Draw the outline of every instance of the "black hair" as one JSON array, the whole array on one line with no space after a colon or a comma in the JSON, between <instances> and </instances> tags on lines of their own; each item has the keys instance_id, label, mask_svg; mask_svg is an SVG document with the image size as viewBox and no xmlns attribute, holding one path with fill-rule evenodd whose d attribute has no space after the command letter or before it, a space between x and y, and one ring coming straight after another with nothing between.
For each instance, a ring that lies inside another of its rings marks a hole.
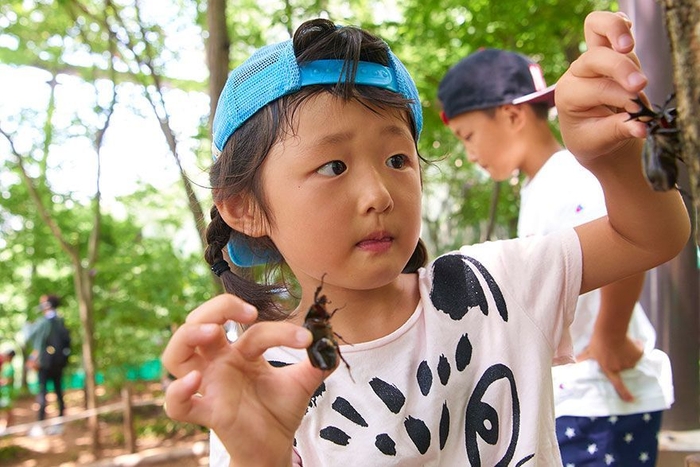
<instances>
[{"instance_id":1,"label":"black hair","mask_svg":"<svg viewBox=\"0 0 700 467\"><path fill-rule=\"evenodd\" d=\"M536 117L541 120L548 120L550 107L547 103L541 102L537 103L530 104L530 105Z\"/></svg>"},{"instance_id":2,"label":"black hair","mask_svg":"<svg viewBox=\"0 0 700 467\"><path fill-rule=\"evenodd\" d=\"M61 302L60 298L56 295L50 294L52 295L46 295L46 300L51 306L54 310L60 306Z\"/></svg>"},{"instance_id":3,"label":"black hair","mask_svg":"<svg viewBox=\"0 0 700 467\"><path fill-rule=\"evenodd\" d=\"M414 118L410 108L412 101L397 93L376 87L355 85L353 79L359 61L369 61L388 66L390 62L389 48L383 40L361 29L353 27L337 27L331 20L315 19L303 23L294 34L293 45L298 64L323 59L341 59L346 61L347 80L331 85L317 85L305 87L293 94L282 97L262 108L233 133L224 146L221 154L210 170L210 181L215 202L222 202L235 196L247 196L255 201L257 220L268 225L275 221L269 217L269 210L262 188L260 169L267 155L275 144L292 128L291 123L299 106L311 97L323 92L328 92L345 100L355 100L375 112L384 109L401 109L417 143ZM271 283L276 270L284 273L285 264L280 254L278 260L267 262L264 273L265 284L250 279L251 271L224 271L219 274L225 289L258 308L259 320L283 320L288 316L278 303L279 294L290 290L280 273L282 283ZM227 226L215 205L210 211L211 221L206 231L207 246L204 257L210 266L224 259L223 252L231 238L244 243L254 252L271 251L279 253L273 242L268 237L252 238ZM427 250L420 239L403 272L414 272L427 262Z\"/></svg>"},{"instance_id":4,"label":"black hair","mask_svg":"<svg viewBox=\"0 0 700 467\"><path fill-rule=\"evenodd\" d=\"M543 102L539 102L537 103L524 103L519 105L529 105L533 111L535 117L539 120L548 120L549 116L549 111L550 107L547 103ZM495 117L496 111L498 107L490 107L482 110L485 114L491 118Z\"/></svg>"}]
</instances>

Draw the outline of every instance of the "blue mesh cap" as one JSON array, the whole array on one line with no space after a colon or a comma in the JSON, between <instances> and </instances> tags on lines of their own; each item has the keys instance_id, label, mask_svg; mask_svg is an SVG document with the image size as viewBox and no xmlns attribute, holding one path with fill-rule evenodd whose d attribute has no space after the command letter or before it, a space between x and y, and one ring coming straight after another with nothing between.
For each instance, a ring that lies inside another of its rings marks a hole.
<instances>
[{"instance_id":1,"label":"blue mesh cap","mask_svg":"<svg viewBox=\"0 0 700 467\"><path fill-rule=\"evenodd\" d=\"M317 84L334 84L345 80L345 60L319 60L298 66L291 39L283 42L266 46L258 50L242 64L231 72L219 98L213 124L212 151L215 158L221 153L226 142L237 129L259 110L276 99L298 91L305 86ZM397 92L413 102L410 105L415 123L416 135L419 136L422 129L422 110L417 89L409 73L397 57L389 50L390 63L388 67L372 62L359 62L356 71L355 84L375 86Z\"/></svg>"}]
</instances>

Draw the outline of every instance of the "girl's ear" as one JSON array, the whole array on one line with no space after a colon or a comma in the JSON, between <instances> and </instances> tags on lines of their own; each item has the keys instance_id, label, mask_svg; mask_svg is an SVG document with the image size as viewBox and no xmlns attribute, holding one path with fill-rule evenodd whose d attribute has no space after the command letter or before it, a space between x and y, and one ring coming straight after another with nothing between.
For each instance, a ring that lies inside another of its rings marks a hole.
<instances>
[{"instance_id":1,"label":"girl's ear","mask_svg":"<svg viewBox=\"0 0 700 467\"><path fill-rule=\"evenodd\" d=\"M231 228L244 234L250 237L261 237L267 235L267 231L253 200L247 196L241 195L229 198L224 201L215 203L220 215L223 219Z\"/></svg>"}]
</instances>

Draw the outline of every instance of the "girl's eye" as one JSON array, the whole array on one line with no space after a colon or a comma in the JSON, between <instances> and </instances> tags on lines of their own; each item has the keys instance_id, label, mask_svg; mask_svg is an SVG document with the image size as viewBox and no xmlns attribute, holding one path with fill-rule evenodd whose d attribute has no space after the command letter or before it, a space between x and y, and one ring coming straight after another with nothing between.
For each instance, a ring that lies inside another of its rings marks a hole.
<instances>
[{"instance_id":1,"label":"girl's eye","mask_svg":"<svg viewBox=\"0 0 700 467\"><path fill-rule=\"evenodd\" d=\"M386 165L390 167L390 168L399 169L403 168L407 165L408 161L408 156L401 154L392 156L387 160Z\"/></svg>"},{"instance_id":2,"label":"girl's eye","mask_svg":"<svg viewBox=\"0 0 700 467\"><path fill-rule=\"evenodd\" d=\"M332 177L340 175L347 170L347 166L343 161L335 160L321 166L317 171L317 173L327 176Z\"/></svg>"}]
</instances>

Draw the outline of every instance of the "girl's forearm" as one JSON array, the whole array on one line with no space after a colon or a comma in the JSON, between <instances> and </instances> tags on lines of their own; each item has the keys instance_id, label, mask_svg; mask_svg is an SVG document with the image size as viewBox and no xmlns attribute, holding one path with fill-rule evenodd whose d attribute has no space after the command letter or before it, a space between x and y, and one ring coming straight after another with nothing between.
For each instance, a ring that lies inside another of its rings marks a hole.
<instances>
[{"instance_id":1,"label":"girl's forearm","mask_svg":"<svg viewBox=\"0 0 700 467\"><path fill-rule=\"evenodd\" d=\"M641 150L643 139L628 140L624 148L617 148L616 154L604 156L585 162L586 167L598 178L604 191L608 215L598 220L576 227L584 253L584 274L582 279L581 294L588 291L650 269L675 257L685 245L690 235L690 224L688 214L680 194L676 189L666 192L654 191L643 176L641 164Z\"/></svg>"}]
</instances>

